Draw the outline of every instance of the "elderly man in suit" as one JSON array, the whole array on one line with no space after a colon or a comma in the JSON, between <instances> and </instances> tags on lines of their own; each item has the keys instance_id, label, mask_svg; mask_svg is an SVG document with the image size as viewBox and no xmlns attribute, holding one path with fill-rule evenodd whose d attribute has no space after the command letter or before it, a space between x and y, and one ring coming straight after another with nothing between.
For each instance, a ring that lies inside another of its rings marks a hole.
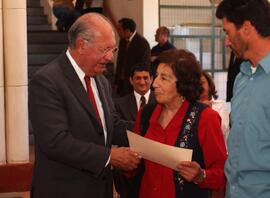
<instances>
[{"instance_id":1,"label":"elderly man in suit","mask_svg":"<svg viewBox=\"0 0 270 198\"><path fill-rule=\"evenodd\" d=\"M118 98L115 99L115 104L116 110L122 119L130 121L135 121L137 113L145 104L150 103L154 103L156 102L154 96L154 95L150 88L153 81L153 77L150 71L150 67L148 66L144 63L138 63L131 69L131 73L129 79L131 85L132 85L133 89L133 93L131 93L125 96Z\"/></svg>"},{"instance_id":2,"label":"elderly man in suit","mask_svg":"<svg viewBox=\"0 0 270 198\"><path fill-rule=\"evenodd\" d=\"M117 60L117 65L115 78L115 82L117 89L117 93L121 96L125 95L132 92L132 87L129 82L129 78L131 70L134 65L138 63L145 63L150 66L150 59L151 53L150 46L147 40L136 31L136 24L133 19L127 18L123 18L118 21L118 32L120 36L118 57Z\"/></svg>"},{"instance_id":3,"label":"elderly man in suit","mask_svg":"<svg viewBox=\"0 0 270 198\"><path fill-rule=\"evenodd\" d=\"M113 57L116 47L115 35L109 21L104 17L98 14L85 14L74 23L68 32L69 42L69 49L43 68L34 76L30 84L30 116L33 126L35 138L35 153L36 157L31 194L33 198L87 198L91 197L100 198L107 198L112 197L112 179L111 166L129 170L135 169L140 160L140 156L125 147L111 148L113 140L118 140L118 143L127 143L127 138L125 133L126 123L121 122L115 111L110 92L110 86L102 73L106 69L106 65Z\"/></svg>"}]
</instances>

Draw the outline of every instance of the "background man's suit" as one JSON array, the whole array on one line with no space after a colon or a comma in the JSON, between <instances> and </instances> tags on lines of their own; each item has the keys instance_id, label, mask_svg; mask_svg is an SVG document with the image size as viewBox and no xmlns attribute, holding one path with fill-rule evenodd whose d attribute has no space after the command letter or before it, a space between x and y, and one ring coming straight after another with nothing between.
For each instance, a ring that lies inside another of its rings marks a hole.
<instances>
[{"instance_id":1,"label":"background man's suit","mask_svg":"<svg viewBox=\"0 0 270 198\"><path fill-rule=\"evenodd\" d=\"M138 110L137 109L136 98L135 100L134 92L123 97L115 99L115 108L121 119L131 121L135 121ZM153 92L151 92L149 98L148 103L156 103L156 101Z\"/></svg>"},{"instance_id":2,"label":"background man's suit","mask_svg":"<svg viewBox=\"0 0 270 198\"><path fill-rule=\"evenodd\" d=\"M117 112L121 119L131 121L136 121L137 111L138 113L136 101L134 93L132 93L123 97L115 99L115 107ZM125 177L120 169L120 171L116 169L116 170L113 171L114 177L114 183L116 190L121 194L119 195L123 198L137 198L137 192L135 186L137 186L137 181L130 178L129 179ZM149 97L148 104L152 104L157 102L156 101L153 93L151 90Z\"/></svg>"},{"instance_id":3,"label":"background man's suit","mask_svg":"<svg viewBox=\"0 0 270 198\"><path fill-rule=\"evenodd\" d=\"M30 95L29 100L30 117L34 128L36 156L31 196L35 198L61 198L63 197L58 195L65 195L63 198L89 198L89 196L96 198L106 198L112 196L112 175L110 170L111 166L104 167L110 155L110 149L113 137L113 130L115 126L120 129L124 129L124 123L114 123L118 120L113 107L113 102L108 94L111 91L107 80L101 75L95 77L96 82L105 117L107 132L107 136L106 147L103 130L99 124L94 110L90 103L87 93L66 55L62 54L55 60L43 68L35 75L30 83ZM124 142L123 134L118 136L114 133L114 138L120 141L116 143Z\"/></svg>"},{"instance_id":4,"label":"background man's suit","mask_svg":"<svg viewBox=\"0 0 270 198\"><path fill-rule=\"evenodd\" d=\"M145 38L140 35L141 34L136 33L130 43L129 43L124 39L120 39L119 46L119 51L118 55L116 72L115 81L118 86L119 90L118 93L122 96L126 95L132 91L132 87L129 82L128 79L130 75L131 69L135 64L140 63L145 63L145 64L150 66L151 54L151 52L149 44Z\"/></svg>"}]
</instances>

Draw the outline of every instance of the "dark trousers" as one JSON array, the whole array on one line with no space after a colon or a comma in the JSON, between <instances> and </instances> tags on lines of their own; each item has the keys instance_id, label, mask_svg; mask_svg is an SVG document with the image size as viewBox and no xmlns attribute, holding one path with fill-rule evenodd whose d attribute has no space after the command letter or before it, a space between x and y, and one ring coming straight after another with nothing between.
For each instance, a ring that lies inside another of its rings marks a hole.
<instances>
[{"instance_id":1,"label":"dark trousers","mask_svg":"<svg viewBox=\"0 0 270 198\"><path fill-rule=\"evenodd\" d=\"M81 15L78 11L74 9L70 9L65 7L53 7L53 13L57 19L56 25L59 32L60 31L68 31L68 30L76 19Z\"/></svg>"}]
</instances>

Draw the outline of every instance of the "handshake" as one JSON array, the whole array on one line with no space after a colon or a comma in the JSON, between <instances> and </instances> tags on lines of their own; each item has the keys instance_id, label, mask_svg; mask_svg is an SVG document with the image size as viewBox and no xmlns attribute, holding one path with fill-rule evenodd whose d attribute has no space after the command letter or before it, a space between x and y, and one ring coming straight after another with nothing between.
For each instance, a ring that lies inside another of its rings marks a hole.
<instances>
[{"instance_id":1,"label":"handshake","mask_svg":"<svg viewBox=\"0 0 270 198\"><path fill-rule=\"evenodd\" d=\"M110 166L111 164L114 168L115 167L122 169L126 171L131 171L137 168L139 163L140 163L141 157L138 153L130 150L130 148L126 147L121 147L117 148L112 148L111 151Z\"/></svg>"}]
</instances>

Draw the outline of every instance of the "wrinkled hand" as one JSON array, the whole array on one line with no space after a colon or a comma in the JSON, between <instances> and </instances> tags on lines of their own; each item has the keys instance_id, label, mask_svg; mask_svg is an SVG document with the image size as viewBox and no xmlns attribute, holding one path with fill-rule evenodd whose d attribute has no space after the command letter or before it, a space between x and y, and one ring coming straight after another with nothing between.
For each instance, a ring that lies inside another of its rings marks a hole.
<instances>
[{"instance_id":1,"label":"wrinkled hand","mask_svg":"<svg viewBox=\"0 0 270 198\"><path fill-rule=\"evenodd\" d=\"M177 169L182 177L189 182L193 182L198 178L201 173L201 168L199 164L197 162L193 161L192 162L186 161L182 161L177 165Z\"/></svg>"},{"instance_id":2,"label":"wrinkled hand","mask_svg":"<svg viewBox=\"0 0 270 198\"><path fill-rule=\"evenodd\" d=\"M140 161L141 157L139 154L133 151L126 147L121 147L119 148L113 148L111 149L111 153L110 164L115 167L120 168L126 171L130 171L136 169Z\"/></svg>"}]
</instances>

